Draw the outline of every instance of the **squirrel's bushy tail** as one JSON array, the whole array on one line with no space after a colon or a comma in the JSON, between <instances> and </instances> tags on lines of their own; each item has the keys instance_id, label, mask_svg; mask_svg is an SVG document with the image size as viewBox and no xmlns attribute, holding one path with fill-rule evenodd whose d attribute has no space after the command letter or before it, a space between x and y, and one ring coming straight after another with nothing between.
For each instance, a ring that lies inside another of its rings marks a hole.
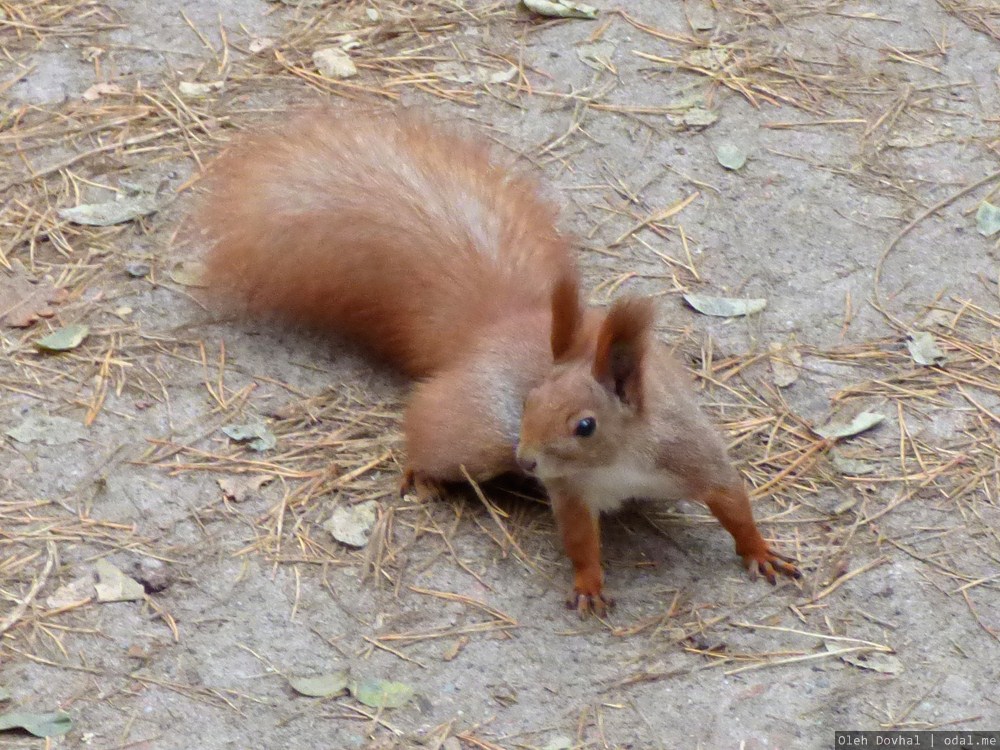
<instances>
[{"instance_id":1,"label":"squirrel's bushy tail","mask_svg":"<svg viewBox=\"0 0 1000 750\"><path fill-rule=\"evenodd\" d=\"M325 109L297 116L274 131L242 139L211 167L207 195L195 217L210 246L206 258L210 286L235 295L252 312L272 314L353 337L411 376L426 376L458 361L483 327L510 313L548 305L555 280L576 276L567 241L556 230L556 210L540 196L536 181L499 166L483 143L440 128L419 116Z\"/></svg>"}]
</instances>

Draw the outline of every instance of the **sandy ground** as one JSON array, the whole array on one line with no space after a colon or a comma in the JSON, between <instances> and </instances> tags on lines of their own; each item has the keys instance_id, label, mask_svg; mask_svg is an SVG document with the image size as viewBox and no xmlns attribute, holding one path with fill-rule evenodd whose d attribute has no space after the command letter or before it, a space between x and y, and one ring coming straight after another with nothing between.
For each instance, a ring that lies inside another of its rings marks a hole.
<instances>
[{"instance_id":1,"label":"sandy ground","mask_svg":"<svg viewBox=\"0 0 1000 750\"><path fill-rule=\"evenodd\" d=\"M719 2L600 3L599 19L544 22L506 4L333 2L28 0L0 3L0 195L0 298L19 280L66 289L48 317L23 328L0 324L0 434L0 473L0 697L0 710L66 711L72 730L48 741L0 731L0 747L191 748L830 748L835 729L1000 728L1000 419L1000 316L997 242L976 232L976 208L1000 186L1000 9L974 0ZM746 580L724 534L700 507L636 508L606 523L607 578L619 604L607 621L581 621L560 606L570 578L544 502L503 488L489 489L490 508L471 494L429 504L395 497L402 453L397 419L408 385L334 340L261 323L218 319L175 264L200 252L183 227L202 166L237 132L275 121L287 107L341 96L422 108L480 130L542 171L575 236L595 303L625 291L659 295L663 338L676 343L757 494L756 511L768 537L801 560L805 579L772 587ZM305 698L288 681L348 669L353 681L398 680L417 693L402 708L375 710L354 693ZM137 187L154 194L158 212L110 227L78 226L57 212ZM323 526L335 508L374 500L379 521L365 550L344 547ZM766 311L748 318L705 318L680 301L686 292L768 300ZM133 601L101 602L92 581L102 560L145 584ZM344 82L321 78L311 63L314 49L346 45L360 72ZM874 430L827 442L810 429L864 411L885 416ZM40 353L34 344L52 329L85 323L90 336L64 353ZM948 360L940 367L916 365L904 344L912 331L929 331ZM229 439L222 426L264 423L278 443L261 453ZM35 439L15 429L36 416L63 419ZM723 169L716 154L734 150L749 158L738 171ZM225 83L200 96L182 92L180 82ZM253 480L235 500L219 484Z\"/></svg>"}]
</instances>

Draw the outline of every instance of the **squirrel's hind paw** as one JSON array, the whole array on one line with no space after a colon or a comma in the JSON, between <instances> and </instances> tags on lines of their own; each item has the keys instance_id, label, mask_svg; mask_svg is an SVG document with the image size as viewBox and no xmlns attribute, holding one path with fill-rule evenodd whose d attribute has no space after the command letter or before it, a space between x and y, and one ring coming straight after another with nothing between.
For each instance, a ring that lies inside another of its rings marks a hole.
<instances>
[{"instance_id":1,"label":"squirrel's hind paw","mask_svg":"<svg viewBox=\"0 0 1000 750\"><path fill-rule=\"evenodd\" d=\"M445 484L432 478L408 465L404 470L399 489L400 498L410 493L415 495L419 501L424 502L441 498L445 495Z\"/></svg>"},{"instance_id":2,"label":"squirrel's hind paw","mask_svg":"<svg viewBox=\"0 0 1000 750\"><path fill-rule=\"evenodd\" d=\"M796 579L800 579L802 575L792 558L773 552L769 548L757 553L750 554L744 556L744 563L750 575L751 580L755 580L758 575L762 575L771 585L776 585L776 577L778 573Z\"/></svg>"}]
</instances>

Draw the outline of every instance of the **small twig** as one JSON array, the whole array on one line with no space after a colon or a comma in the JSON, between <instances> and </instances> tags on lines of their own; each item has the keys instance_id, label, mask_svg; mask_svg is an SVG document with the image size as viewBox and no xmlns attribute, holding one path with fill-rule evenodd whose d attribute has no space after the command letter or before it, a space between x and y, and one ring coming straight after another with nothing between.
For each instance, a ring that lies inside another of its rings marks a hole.
<instances>
[{"instance_id":1,"label":"small twig","mask_svg":"<svg viewBox=\"0 0 1000 750\"><path fill-rule=\"evenodd\" d=\"M880 295L880 285L882 269L888 257L903 238L919 224L932 215L959 199L983 186L1000 178L1000 169L934 204L914 219L901 230L896 235L885 247L876 265L873 278L873 296L872 305L893 325L902 332L910 328L883 308Z\"/></svg>"},{"instance_id":2,"label":"small twig","mask_svg":"<svg viewBox=\"0 0 1000 750\"><path fill-rule=\"evenodd\" d=\"M46 543L47 555L47 560L40 574L33 582L25 597L20 601L11 614L0 623L0 636L12 628L23 615L47 580L58 559L56 544L51 540Z\"/></svg>"},{"instance_id":3,"label":"small twig","mask_svg":"<svg viewBox=\"0 0 1000 750\"><path fill-rule=\"evenodd\" d=\"M500 530L504 537L517 554L518 559L532 570L538 570L535 567L510 533L493 504L485 495L482 491L478 483L473 480L464 465L460 467L463 475L487 510L494 522Z\"/></svg>"},{"instance_id":4,"label":"small twig","mask_svg":"<svg viewBox=\"0 0 1000 750\"><path fill-rule=\"evenodd\" d=\"M765 668L841 656L845 654L864 651L881 651L884 649L867 646L857 646L853 647L848 647L834 651L830 651L793 657L771 661L752 664L723 672L727 676L749 671Z\"/></svg>"},{"instance_id":5,"label":"small twig","mask_svg":"<svg viewBox=\"0 0 1000 750\"><path fill-rule=\"evenodd\" d=\"M91 156L121 148L127 148L181 132L181 128L169 128L169 129L127 139L121 142L110 143L75 155L37 171L33 171L30 175L10 182L0 187L0 193L5 192L9 189L25 182L37 180L67 168Z\"/></svg>"},{"instance_id":6,"label":"small twig","mask_svg":"<svg viewBox=\"0 0 1000 750\"><path fill-rule=\"evenodd\" d=\"M827 596L849 580L859 575L883 564L889 562L889 558L882 556L864 565L837 578L834 582L812 597L804 602L810 604L814 603Z\"/></svg>"}]
</instances>

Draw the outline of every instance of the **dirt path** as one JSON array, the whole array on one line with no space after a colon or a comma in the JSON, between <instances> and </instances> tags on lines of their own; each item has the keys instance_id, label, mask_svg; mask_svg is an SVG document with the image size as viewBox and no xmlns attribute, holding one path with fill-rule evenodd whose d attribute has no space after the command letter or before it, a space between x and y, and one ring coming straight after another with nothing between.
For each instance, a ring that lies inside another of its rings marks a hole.
<instances>
[{"instance_id":1,"label":"dirt path","mask_svg":"<svg viewBox=\"0 0 1000 750\"><path fill-rule=\"evenodd\" d=\"M36 311L55 313L24 328L0 319L0 693L0 710L67 711L73 728L51 747L146 748L828 748L837 729L1000 728L1000 419L1000 306L997 241L976 231L980 202L1000 203L1000 10L975 0L826 1L602 4L597 21L543 22L505 3L174 2L30 0L0 5L0 266L0 307L33 292ZM197 257L198 242L182 231L202 165L236 133L276 119L284 108L330 97L370 98L469 123L542 169L576 236L594 302L627 290L661 296L662 337L677 343L753 486L766 534L802 561L806 579L772 588L745 580L724 534L700 507L657 515L640 508L607 523L608 581L620 604L607 622L581 622L559 606L570 576L544 503L495 489L489 510L473 496L427 505L394 497L402 453L397 420L407 385L341 345L288 329L217 319L201 305L180 260ZM78 226L57 212L139 190L159 211L109 227ZM375 501L379 521L365 550L339 545L324 526L335 507ZM681 302L681 293L768 299L765 312L745 319L706 318ZM92 581L101 560L146 583L137 601L99 602ZM361 688L329 699L297 695L288 679L348 671ZM417 691L404 707L378 712L363 703L365 680L399 680ZM863 435L827 442L810 429L866 410L885 419ZM315 73L313 51L346 46L359 74L334 82ZM904 342L913 331L928 331L947 359L942 368L916 365ZM84 342L62 353L40 353L34 344L52 329L86 324ZM229 439L223 426L264 425L277 443L261 452ZM45 741L0 731L0 747L43 747ZM739 170L724 169L718 157L748 160Z\"/></svg>"}]
</instances>

